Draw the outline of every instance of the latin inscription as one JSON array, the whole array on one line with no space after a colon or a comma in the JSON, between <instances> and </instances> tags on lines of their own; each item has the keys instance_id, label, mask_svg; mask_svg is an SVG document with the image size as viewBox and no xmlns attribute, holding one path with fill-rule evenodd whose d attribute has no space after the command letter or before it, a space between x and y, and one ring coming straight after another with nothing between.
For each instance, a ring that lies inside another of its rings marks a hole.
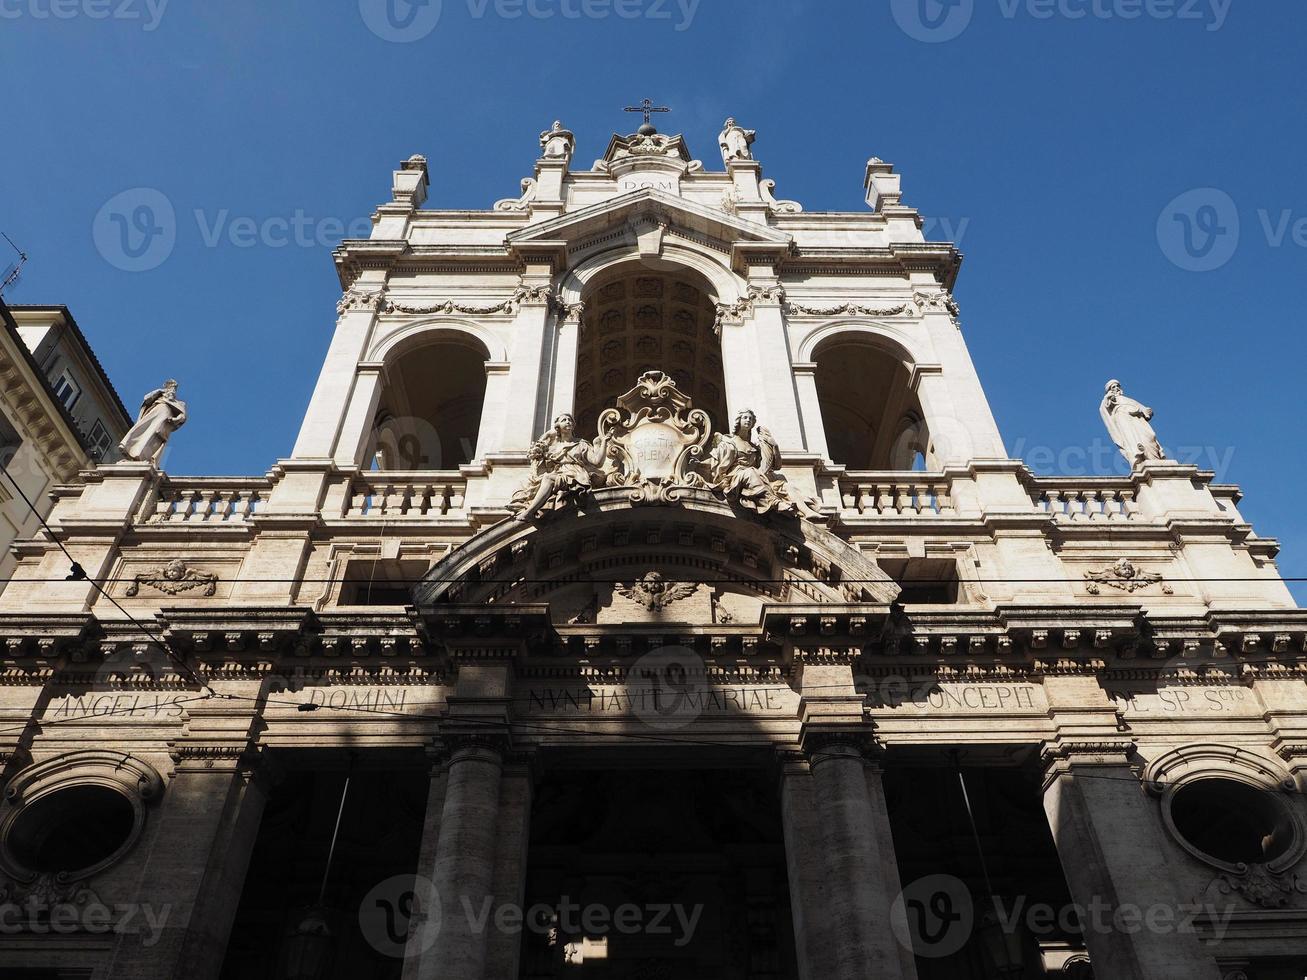
<instances>
[{"instance_id":1,"label":"latin inscription","mask_svg":"<svg viewBox=\"0 0 1307 980\"><path fill-rule=\"evenodd\" d=\"M527 711L531 713L570 714L635 714L645 712L661 714L677 711L726 714L783 713L795 711L793 693L778 688L724 687L691 687L663 689L638 687L586 688L543 688L530 690L527 697Z\"/></svg>"}]
</instances>

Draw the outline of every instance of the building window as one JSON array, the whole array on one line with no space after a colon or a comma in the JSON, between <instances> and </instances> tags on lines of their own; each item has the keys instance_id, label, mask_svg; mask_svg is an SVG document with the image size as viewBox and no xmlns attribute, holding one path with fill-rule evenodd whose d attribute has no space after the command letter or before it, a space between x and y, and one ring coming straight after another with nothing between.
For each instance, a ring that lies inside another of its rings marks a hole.
<instances>
[{"instance_id":1,"label":"building window","mask_svg":"<svg viewBox=\"0 0 1307 980\"><path fill-rule=\"evenodd\" d=\"M88 440L90 457L97 461L103 460L111 445L111 436L101 421L97 420L92 428Z\"/></svg>"},{"instance_id":2,"label":"building window","mask_svg":"<svg viewBox=\"0 0 1307 980\"><path fill-rule=\"evenodd\" d=\"M71 410L81 394L81 388L72 377L69 371L65 370L54 386L55 397L66 409Z\"/></svg>"}]
</instances>

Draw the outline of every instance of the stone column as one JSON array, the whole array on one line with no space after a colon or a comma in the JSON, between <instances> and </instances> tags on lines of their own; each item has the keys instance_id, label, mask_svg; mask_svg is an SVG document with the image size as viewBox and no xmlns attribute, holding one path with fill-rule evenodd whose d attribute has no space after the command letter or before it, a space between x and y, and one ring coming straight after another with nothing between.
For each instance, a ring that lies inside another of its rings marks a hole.
<instances>
[{"instance_id":1,"label":"stone column","mask_svg":"<svg viewBox=\"0 0 1307 980\"><path fill-rule=\"evenodd\" d=\"M1195 899L1182 899L1175 888L1159 814L1127 760L1133 745L1126 740L1059 743L1045 751L1044 805L1073 901L1086 911L1085 939L1095 975L1120 980L1153 980L1160 977L1184 977L1188 980L1221 980L1215 959L1203 949L1196 934L1177 930L1174 923L1187 921L1182 906ZM1148 928L1150 909L1155 920L1167 923L1165 930Z\"/></svg>"},{"instance_id":2,"label":"stone column","mask_svg":"<svg viewBox=\"0 0 1307 980\"><path fill-rule=\"evenodd\" d=\"M163 924L157 935L144 925L150 920L143 913L136 916L142 927L119 936L106 976L111 980L172 980L178 976L194 980L212 980L220 975L232 926L267 797L269 778L265 760L251 757L242 747L185 745L177 750L177 770L163 797L153 834L145 842L137 898Z\"/></svg>"},{"instance_id":3,"label":"stone column","mask_svg":"<svg viewBox=\"0 0 1307 980\"><path fill-rule=\"evenodd\" d=\"M826 914L830 899L823 854L822 830L814 804L812 775L806 757L799 751L782 756L781 802L791 909L800 980L827 980L834 975L834 953L838 939L830 931L831 921Z\"/></svg>"},{"instance_id":4,"label":"stone column","mask_svg":"<svg viewBox=\"0 0 1307 980\"><path fill-rule=\"evenodd\" d=\"M457 739L448 764L432 878L441 913L438 937L422 961L420 980L492 980L487 968L489 939L494 926L494 892L501 782L503 774L503 747L491 739L468 737ZM489 918L482 922L481 918L488 910Z\"/></svg>"},{"instance_id":5,"label":"stone column","mask_svg":"<svg viewBox=\"0 0 1307 980\"><path fill-rule=\"evenodd\" d=\"M786 818L787 860L792 860L791 849L805 848L806 862L814 863L821 878L816 891L822 902L815 910L804 906L805 928L820 921L826 950L810 957L805 975L824 980L916 980L911 952L901 949L889 915L900 888L879 770L869 770L866 753L871 737L863 717L864 697L856 691L852 670L858 649L821 648L793 650L796 684L801 695L802 746L811 774L811 802L806 808L820 837L797 841L790 836L804 829L798 816ZM791 886L801 900L813 894L814 885L801 875L795 879L792 863ZM783 801L783 812L803 806L801 784L795 783L791 796ZM800 955L804 955L804 937L799 935Z\"/></svg>"},{"instance_id":6,"label":"stone column","mask_svg":"<svg viewBox=\"0 0 1307 980\"><path fill-rule=\"evenodd\" d=\"M494 910L504 907L521 908L524 902L531 808L533 797L533 776L530 759L518 756L507 759L500 787L496 837L497 846L492 884ZM487 980L517 977L523 937L521 931L514 929L494 929L490 932L485 973Z\"/></svg>"},{"instance_id":7,"label":"stone column","mask_svg":"<svg viewBox=\"0 0 1307 980\"><path fill-rule=\"evenodd\" d=\"M915 969L891 929L891 908L900 888L892 841L887 839L888 821L879 773L868 774L862 748L854 737L833 735L810 738L808 752L812 773L815 810L822 828L821 842L828 885L826 906L822 913L835 939L834 969L828 976L841 980L915 978Z\"/></svg>"}]
</instances>

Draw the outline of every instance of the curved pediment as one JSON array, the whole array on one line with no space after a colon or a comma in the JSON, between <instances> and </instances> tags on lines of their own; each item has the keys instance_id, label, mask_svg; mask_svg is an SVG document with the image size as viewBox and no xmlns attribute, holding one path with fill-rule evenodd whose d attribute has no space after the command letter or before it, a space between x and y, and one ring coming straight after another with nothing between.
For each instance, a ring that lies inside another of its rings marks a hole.
<instances>
[{"instance_id":1,"label":"curved pediment","mask_svg":"<svg viewBox=\"0 0 1307 980\"><path fill-rule=\"evenodd\" d=\"M764 605L889 604L898 599L899 587L873 562L824 527L797 518L772 515L764 518L737 510L710 491L684 488L673 503L635 504L628 488L595 489L574 509L558 512L537 523L508 520L482 531L431 569L415 591L415 603L428 609L444 605L550 605L554 623L682 623L747 622Z\"/></svg>"}]
</instances>

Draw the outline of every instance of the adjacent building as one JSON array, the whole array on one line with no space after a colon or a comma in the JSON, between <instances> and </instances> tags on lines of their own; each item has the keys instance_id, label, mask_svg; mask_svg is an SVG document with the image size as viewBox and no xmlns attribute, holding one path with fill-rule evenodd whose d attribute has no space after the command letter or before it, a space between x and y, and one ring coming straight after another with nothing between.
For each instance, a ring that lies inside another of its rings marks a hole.
<instances>
[{"instance_id":1,"label":"adjacent building","mask_svg":"<svg viewBox=\"0 0 1307 980\"><path fill-rule=\"evenodd\" d=\"M0 462L41 516L47 515L52 505L50 494L55 486L77 482L79 472L117 457L116 445L130 425L130 418L96 356L68 309L62 306L7 306L0 300L3 334L0 338L0 370L4 381L0 394ZM40 522L9 480L0 478L0 590L16 566L9 547L17 540L33 537Z\"/></svg>"},{"instance_id":2,"label":"adjacent building","mask_svg":"<svg viewBox=\"0 0 1307 980\"><path fill-rule=\"evenodd\" d=\"M962 263L956 246L928 241L890 163L866 163L866 210L836 213L784 198L757 158L766 141L728 119L713 166L647 122L585 167L560 122L544 132L522 192L477 211L442 209L424 157L403 161L366 240L345 241L334 255L342 288L327 353L293 448L264 475L185 477L136 460L99 465L78 485L57 477L51 529L94 582L66 580L68 556L41 535L19 542L13 582L0 598L0 749L6 793L0 808L0 966L26 977L261 978L824 980L1098 976L1101 980L1301 980L1307 960L1307 623L1276 568L1277 545L1243 520L1237 488L1165 457L1144 406L1113 385L1100 409L1127 462L1118 477L1040 477L1008 454L969 354L953 287ZM1096 399L1086 398L1086 432L1099 437Z\"/></svg>"}]
</instances>

